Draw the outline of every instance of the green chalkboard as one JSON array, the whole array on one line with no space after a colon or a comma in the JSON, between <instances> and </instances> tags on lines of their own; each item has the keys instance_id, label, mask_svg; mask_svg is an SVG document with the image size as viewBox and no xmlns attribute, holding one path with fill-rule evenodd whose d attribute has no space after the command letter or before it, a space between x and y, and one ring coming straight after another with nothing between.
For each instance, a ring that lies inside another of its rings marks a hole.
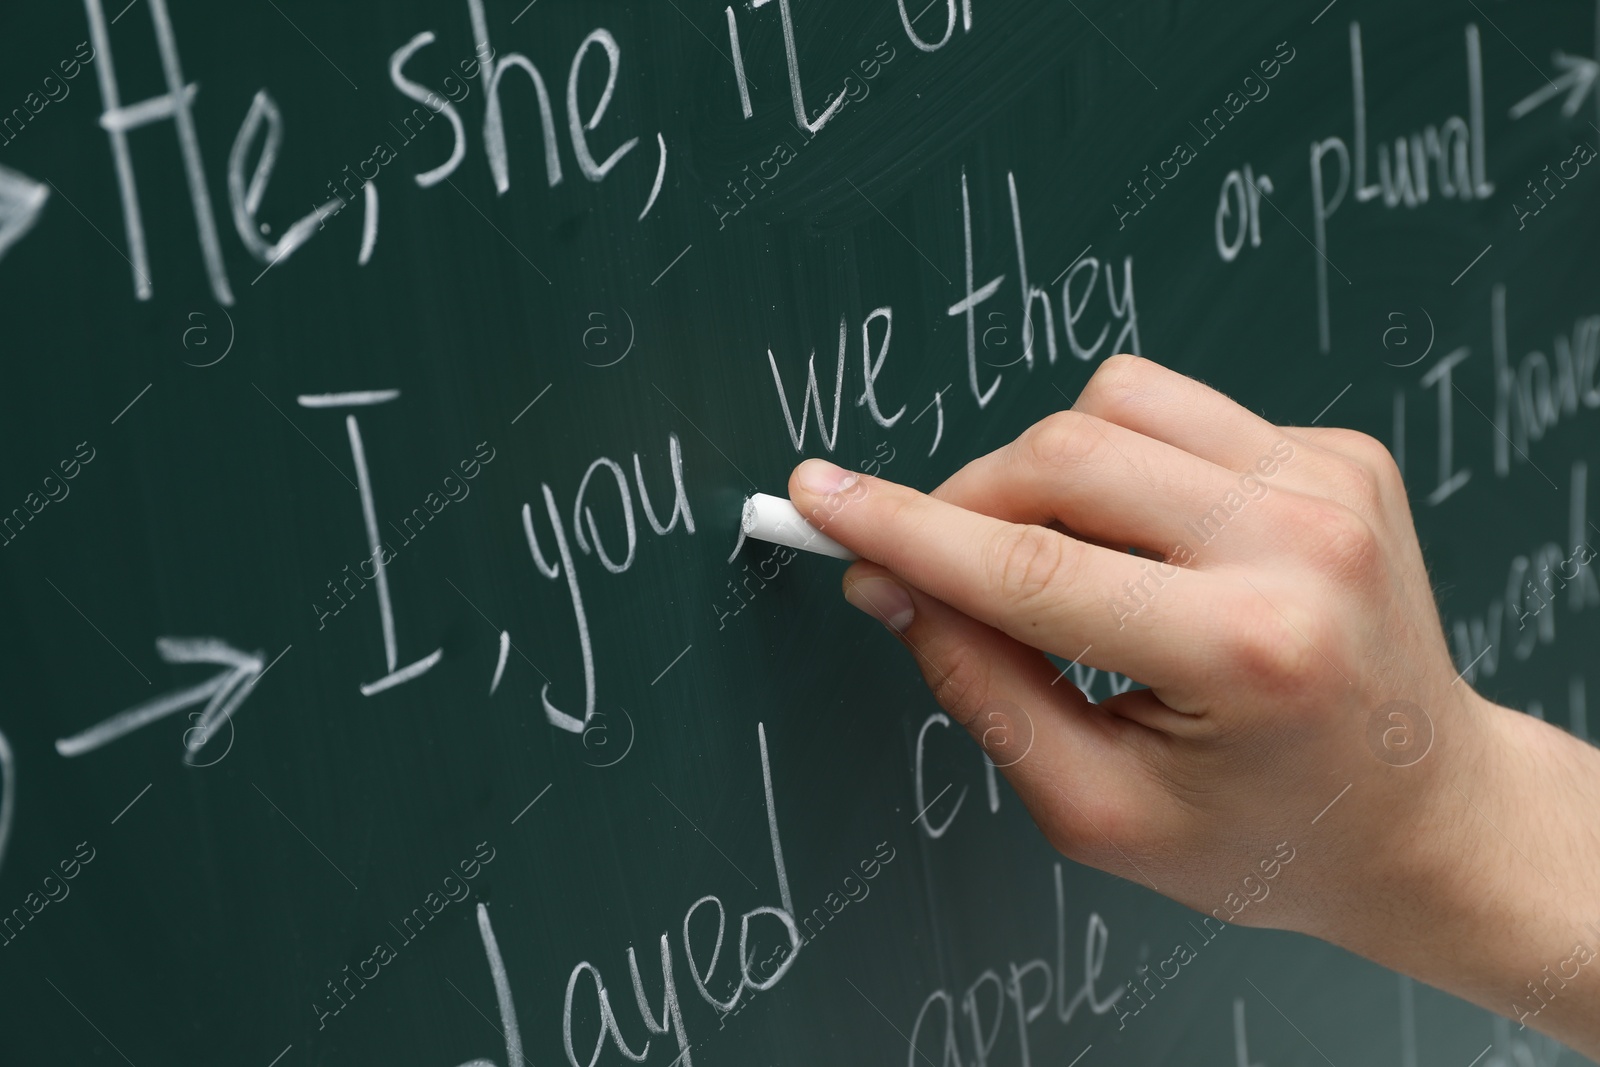
<instances>
[{"instance_id":1,"label":"green chalkboard","mask_svg":"<svg viewBox=\"0 0 1600 1067\"><path fill-rule=\"evenodd\" d=\"M86 0L8 6L0 20L0 294L6 355L0 392L0 985L6 1062L451 1066L462 1064L1254 1064L1545 1065L1577 1059L1530 1032L1308 938L1222 925L1053 853L979 750L944 718L895 643L838 597L838 562L738 541L741 502L813 454L925 488L1069 402L1108 355L1131 350L1203 379L1278 423L1348 425L1379 436L1400 458L1458 665L1485 694L1587 736L1586 672L1600 590L1586 566L1552 604L1528 602L1522 579L1570 558L1593 531L1586 462L1597 438L1599 181L1578 146L1600 144L1593 4L940 0L443 0L352 3ZM1079 667L1066 676L1098 700L1131 683Z\"/></svg>"}]
</instances>

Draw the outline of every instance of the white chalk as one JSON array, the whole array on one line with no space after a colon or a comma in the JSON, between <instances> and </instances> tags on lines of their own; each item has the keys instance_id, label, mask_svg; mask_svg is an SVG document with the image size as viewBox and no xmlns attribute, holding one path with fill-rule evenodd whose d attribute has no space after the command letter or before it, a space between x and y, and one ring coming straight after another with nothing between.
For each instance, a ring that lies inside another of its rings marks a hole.
<instances>
[{"instance_id":1,"label":"white chalk","mask_svg":"<svg viewBox=\"0 0 1600 1067\"><path fill-rule=\"evenodd\" d=\"M744 504L741 527L746 536L790 547L850 561L858 560L858 556L809 524L788 499L759 493L747 498Z\"/></svg>"}]
</instances>

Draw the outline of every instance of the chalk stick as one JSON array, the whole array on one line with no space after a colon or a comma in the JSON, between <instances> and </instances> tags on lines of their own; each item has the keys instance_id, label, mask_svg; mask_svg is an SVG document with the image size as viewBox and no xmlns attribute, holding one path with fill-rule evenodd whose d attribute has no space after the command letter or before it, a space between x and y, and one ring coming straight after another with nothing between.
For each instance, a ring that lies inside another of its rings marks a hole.
<instances>
[{"instance_id":1,"label":"chalk stick","mask_svg":"<svg viewBox=\"0 0 1600 1067\"><path fill-rule=\"evenodd\" d=\"M809 524L787 498L758 493L748 498L744 504L741 526L746 536L781 545L850 561L858 560L858 556Z\"/></svg>"}]
</instances>

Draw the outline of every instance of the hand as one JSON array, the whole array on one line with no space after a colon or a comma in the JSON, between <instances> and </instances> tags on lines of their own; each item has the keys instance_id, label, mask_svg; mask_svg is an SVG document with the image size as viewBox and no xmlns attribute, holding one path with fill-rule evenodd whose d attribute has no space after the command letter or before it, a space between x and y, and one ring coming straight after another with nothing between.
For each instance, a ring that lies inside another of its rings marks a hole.
<instances>
[{"instance_id":1,"label":"hand","mask_svg":"<svg viewBox=\"0 0 1600 1067\"><path fill-rule=\"evenodd\" d=\"M1383 445L1352 430L1274 426L1206 386L1137 357L1117 356L1101 365L1072 409L1046 418L1009 445L966 466L929 495L812 459L796 469L789 488L799 510L864 559L845 574L845 598L889 626L909 650L941 706L988 748L1048 839L1069 857L1144 884L1209 916L1308 932L1509 1015L1592 1052L1600 1050L1600 958L1539 1000L1525 986L1573 963L1577 941L1600 954L1600 893L1582 895L1600 874L1600 754L1554 728L1484 700L1461 678L1449 655L1399 473ZM1149 687L1091 704L1040 651L1138 680Z\"/></svg>"}]
</instances>

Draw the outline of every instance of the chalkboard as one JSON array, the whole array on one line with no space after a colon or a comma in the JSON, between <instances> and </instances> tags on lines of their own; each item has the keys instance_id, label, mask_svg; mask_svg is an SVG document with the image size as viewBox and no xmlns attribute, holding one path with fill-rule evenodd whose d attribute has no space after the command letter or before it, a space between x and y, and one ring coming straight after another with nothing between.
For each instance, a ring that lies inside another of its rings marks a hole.
<instances>
[{"instance_id":1,"label":"chalkboard","mask_svg":"<svg viewBox=\"0 0 1600 1067\"><path fill-rule=\"evenodd\" d=\"M1227 925L1054 854L980 750L942 715L895 643L838 597L839 562L739 541L740 503L813 454L925 488L1070 401L1107 356L1134 351L1209 382L1279 424L1349 425L1380 437L1401 461L1458 667L1488 696L1588 736L1585 659L1597 636L1587 463L1598 407L1596 11L1588 3L904 0L449 0L352 3L87 0L9 6L0 20L0 276L7 355L0 398L0 679L0 972L8 1062L339 1064L1247 1064L1546 1065L1578 1058L1512 1024L1308 938ZM1132 683L1076 666L1065 677L1098 700ZM1529 579L1583 556L1550 602L1528 595Z\"/></svg>"}]
</instances>

